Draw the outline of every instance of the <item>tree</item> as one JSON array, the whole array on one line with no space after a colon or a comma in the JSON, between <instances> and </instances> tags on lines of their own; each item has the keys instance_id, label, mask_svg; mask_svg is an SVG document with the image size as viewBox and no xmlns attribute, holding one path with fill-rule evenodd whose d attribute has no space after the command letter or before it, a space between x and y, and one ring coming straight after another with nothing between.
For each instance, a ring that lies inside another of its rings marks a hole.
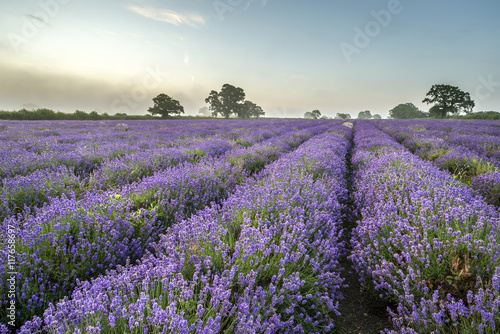
<instances>
[{"instance_id":1,"label":"tree","mask_svg":"<svg viewBox=\"0 0 500 334\"><path fill-rule=\"evenodd\" d=\"M337 113L335 117L335 119L350 119L352 118L350 114L346 113Z\"/></svg>"},{"instance_id":2,"label":"tree","mask_svg":"<svg viewBox=\"0 0 500 334\"><path fill-rule=\"evenodd\" d=\"M236 114L240 117L245 116L245 111L243 107L245 99L245 93L242 88L233 86L229 84L224 84L220 92L212 90L209 95L204 101L209 104L209 110L211 110L214 117L217 117L219 114L228 119L232 114Z\"/></svg>"},{"instance_id":3,"label":"tree","mask_svg":"<svg viewBox=\"0 0 500 334\"><path fill-rule=\"evenodd\" d=\"M382 119L381 115L377 114L374 114L373 117L373 119Z\"/></svg>"},{"instance_id":4,"label":"tree","mask_svg":"<svg viewBox=\"0 0 500 334\"><path fill-rule=\"evenodd\" d=\"M85 111L75 110L74 114L76 119L79 120L86 120L88 119L88 115Z\"/></svg>"},{"instance_id":5,"label":"tree","mask_svg":"<svg viewBox=\"0 0 500 334\"><path fill-rule=\"evenodd\" d=\"M167 118L170 114L174 114L179 115L184 112L184 107L176 100L165 94L159 94L157 97L153 98L154 106L149 108L148 111L152 115L161 115L162 118Z\"/></svg>"},{"instance_id":6,"label":"tree","mask_svg":"<svg viewBox=\"0 0 500 334\"><path fill-rule=\"evenodd\" d=\"M101 118L99 114L98 115L97 111L93 111L89 113L89 118L92 120L99 120Z\"/></svg>"},{"instance_id":7,"label":"tree","mask_svg":"<svg viewBox=\"0 0 500 334\"><path fill-rule=\"evenodd\" d=\"M394 119L409 119L420 118L424 118L428 115L426 113L420 110L412 103L407 103L403 104L400 104L389 111L389 115Z\"/></svg>"},{"instance_id":8,"label":"tree","mask_svg":"<svg viewBox=\"0 0 500 334\"><path fill-rule=\"evenodd\" d=\"M239 116L242 118L246 118L253 117L258 118L265 115L265 113L261 107L252 102L248 100L247 99L244 103L242 108L244 112L242 114L243 117Z\"/></svg>"},{"instance_id":9,"label":"tree","mask_svg":"<svg viewBox=\"0 0 500 334\"><path fill-rule=\"evenodd\" d=\"M370 114L372 113L368 110L360 112L359 111L358 118L359 119L371 119L374 117Z\"/></svg>"},{"instance_id":10,"label":"tree","mask_svg":"<svg viewBox=\"0 0 500 334\"><path fill-rule=\"evenodd\" d=\"M217 117L219 114L224 117L227 118L234 114L241 118L259 117L265 115L265 113L261 107L252 102L245 99L245 93L242 88L233 86L229 84L224 84L220 92L212 90L209 95L204 101L209 104L209 110L212 111L212 116Z\"/></svg>"},{"instance_id":11,"label":"tree","mask_svg":"<svg viewBox=\"0 0 500 334\"><path fill-rule=\"evenodd\" d=\"M199 109L199 113L200 115L208 117L211 116L211 112L209 111L208 107L204 106L206 107L203 107Z\"/></svg>"},{"instance_id":12,"label":"tree","mask_svg":"<svg viewBox=\"0 0 500 334\"><path fill-rule=\"evenodd\" d=\"M205 100L205 102L209 104L209 110L212 111L212 115L213 117L217 117L219 113L224 116L223 114L222 107L222 103L220 99L219 98L219 93L216 91L212 90L209 95ZM226 118L227 118L231 115L229 113Z\"/></svg>"},{"instance_id":13,"label":"tree","mask_svg":"<svg viewBox=\"0 0 500 334\"><path fill-rule=\"evenodd\" d=\"M52 120L56 119L56 114L53 110L45 108L39 108L34 111L34 112L37 117L35 118L39 119L48 120Z\"/></svg>"},{"instance_id":14,"label":"tree","mask_svg":"<svg viewBox=\"0 0 500 334\"><path fill-rule=\"evenodd\" d=\"M321 116L321 112L318 110L314 110L311 112L307 112L304 114L304 118L309 119L319 119Z\"/></svg>"},{"instance_id":15,"label":"tree","mask_svg":"<svg viewBox=\"0 0 500 334\"><path fill-rule=\"evenodd\" d=\"M471 112L475 105L474 101L472 100L469 93L464 92L457 87L449 85L439 84L437 85L433 85L422 102L428 104L435 103L430 109L429 112L438 118L445 118L449 113L454 114L460 113L462 111L467 114Z\"/></svg>"},{"instance_id":16,"label":"tree","mask_svg":"<svg viewBox=\"0 0 500 334\"><path fill-rule=\"evenodd\" d=\"M313 110L311 113L314 119L319 119L321 116L321 112L318 110Z\"/></svg>"}]
</instances>

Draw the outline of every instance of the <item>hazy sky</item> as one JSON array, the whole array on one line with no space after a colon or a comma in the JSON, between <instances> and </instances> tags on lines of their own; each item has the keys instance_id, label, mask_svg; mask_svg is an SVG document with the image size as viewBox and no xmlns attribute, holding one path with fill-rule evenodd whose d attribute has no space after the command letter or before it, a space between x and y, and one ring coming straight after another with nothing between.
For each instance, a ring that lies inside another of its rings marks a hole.
<instances>
[{"instance_id":1,"label":"hazy sky","mask_svg":"<svg viewBox=\"0 0 500 334\"><path fill-rule=\"evenodd\" d=\"M225 82L245 89L248 99L262 106L268 116L297 117L314 108L329 116L346 112L354 116L364 109L387 116L390 109L400 103L412 102L426 111L429 107L421 103L431 86L440 83L455 85L470 93L476 102L476 110L500 110L500 1L496 0L361 0L357 1L339 0L175 0L37 0L0 1L0 110L43 107L68 112L79 110L113 113L145 114L156 94L165 93L180 101L188 114L197 114L211 90L219 90Z\"/></svg>"}]
</instances>

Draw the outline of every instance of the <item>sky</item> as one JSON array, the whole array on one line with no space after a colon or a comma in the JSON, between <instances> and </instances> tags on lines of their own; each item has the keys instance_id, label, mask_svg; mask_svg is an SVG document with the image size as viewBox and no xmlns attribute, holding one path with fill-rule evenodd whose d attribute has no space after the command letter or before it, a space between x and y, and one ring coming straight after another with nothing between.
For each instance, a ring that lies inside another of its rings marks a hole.
<instances>
[{"instance_id":1,"label":"sky","mask_svg":"<svg viewBox=\"0 0 500 334\"><path fill-rule=\"evenodd\" d=\"M198 115L212 89L218 91L227 83L244 89L247 99L261 106L269 117L303 117L305 112L317 109L331 118L338 113L348 113L354 117L364 109L387 117L391 108L408 101L425 111L431 107L421 102L433 84L450 84L470 93L476 104L474 111L500 110L500 1L496 0L351 0L107 0L0 0L0 110L11 110L45 108L67 112L78 110L142 115L153 105L152 98L162 92L181 102L187 115Z\"/></svg>"}]
</instances>

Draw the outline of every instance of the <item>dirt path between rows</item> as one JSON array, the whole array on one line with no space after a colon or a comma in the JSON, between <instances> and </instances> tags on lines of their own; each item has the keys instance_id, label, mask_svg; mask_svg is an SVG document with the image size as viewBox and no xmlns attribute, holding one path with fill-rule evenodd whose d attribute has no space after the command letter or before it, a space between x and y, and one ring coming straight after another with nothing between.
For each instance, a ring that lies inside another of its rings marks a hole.
<instances>
[{"instance_id":1,"label":"dirt path between rows","mask_svg":"<svg viewBox=\"0 0 500 334\"><path fill-rule=\"evenodd\" d=\"M352 262L348 258L351 253L351 232L356 227L358 218L354 213L355 209L352 197L353 193L352 170L351 161L352 147L350 153L347 157L348 171L348 181L349 199L344 208L343 213L344 233L342 239L345 245L346 253L340 260L341 267L344 268L342 275L345 279L346 288L342 289L344 299L339 302L339 311L341 315L334 318L336 325L336 329L335 333L344 334L370 334L379 333L385 329L393 329L392 324L389 320L389 316L387 310L388 305L374 296L369 295L367 292L362 292L358 274L352 267Z\"/></svg>"}]
</instances>

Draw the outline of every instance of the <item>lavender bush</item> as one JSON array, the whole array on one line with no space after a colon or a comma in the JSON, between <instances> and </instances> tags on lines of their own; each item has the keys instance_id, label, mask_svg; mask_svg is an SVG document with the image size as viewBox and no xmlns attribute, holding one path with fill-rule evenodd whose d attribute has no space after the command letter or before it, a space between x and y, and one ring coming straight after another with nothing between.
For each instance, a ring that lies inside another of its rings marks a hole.
<instances>
[{"instance_id":1,"label":"lavender bush","mask_svg":"<svg viewBox=\"0 0 500 334\"><path fill-rule=\"evenodd\" d=\"M472 178L487 173L499 171L500 161L496 159L492 151L500 141L490 140L485 138L484 134L470 134L478 129L456 124L456 128L449 127L446 122L412 121L403 120L388 123L384 122L379 123L379 128L394 137L395 139L421 158L432 161L439 167L451 173L459 180L469 185ZM479 146L478 141L485 143Z\"/></svg>"},{"instance_id":2,"label":"lavender bush","mask_svg":"<svg viewBox=\"0 0 500 334\"><path fill-rule=\"evenodd\" d=\"M476 191L479 195L483 196L485 200L489 203L498 207L500 207L500 172L494 172L490 173L486 173L472 179L471 188Z\"/></svg>"},{"instance_id":3,"label":"lavender bush","mask_svg":"<svg viewBox=\"0 0 500 334\"><path fill-rule=\"evenodd\" d=\"M348 250L363 287L390 305L388 312L394 326L384 333L497 333L500 327L499 213L497 209L500 189L500 124L496 122L443 120L393 121L357 121L345 124L341 121L246 120L165 121L98 122L4 122L0 137L0 207L2 243L9 226L16 228L16 327L17 333L258 333L321 333L338 331L333 320L338 313L344 282L339 260ZM10 278L6 248L0 250L0 301L3 309L8 303L6 280ZM352 231L350 248L341 243L343 216L359 216L358 226ZM14 330L3 313L0 322L0 334ZM349 167L352 172L352 185L347 184Z\"/></svg>"},{"instance_id":4,"label":"lavender bush","mask_svg":"<svg viewBox=\"0 0 500 334\"><path fill-rule=\"evenodd\" d=\"M234 152L241 152L241 157L236 153L219 157L205 157L199 162L185 163L158 171L152 176L114 190L84 193L82 198L68 197L53 198L48 204L28 215L7 218L2 225L4 229L9 225L18 227L20 231L16 246L19 311L18 320L22 321L42 312L50 302L54 302L68 294L79 280L94 277L129 260L133 263L145 253L150 243L154 241L171 225L212 203L219 203L231 193L236 185L242 183L249 172L257 172L265 165L312 136L329 128L331 124L323 123L318 125L271 138L259 145ZM2 303L7 302L5 281L8 277L6 267L7 261L3 261L0 267L1 293ZM1 256L6 260L7 254L2 249Z\"/></svg>"},{"instance_id":5,"label":"lavender bush","mask_svg":"<svg viewBox=\"0 0 500 334\"><path fill-rule=\"evenodd\" d=\"M467 333L472 332L495 333L498 329L498 302L500 298L499 239L498 232L500 215L493 207L489 206L469 188L454 180L451 175L436 168L432 163L421 160L402 147L393 144L390 153L373 156L359 168L357 174L355 200L362 217L352 239L353 251L351 257L367 288L375 289L383 297L398 306L390 312L397 333ZM378 142L381 148L388 135L378 132L367 122L358 122L356 126L355 145L362 148L366 138L358 137L357 133L371 131L370 146ZM363 149L355 152L354 162L358 153L366 158Z\"/></svg>"},{"instance_id":6,"label":"lavender bush","mask_svg":"<svg viewBox=\"0 0 500 334\"><path fill-rule=\"evenodd\" d=\"M79 332L96 331L149 333L216 332L317 332L329 331L334 326L329 312L335 313L342 281L339 275L338 259L342 248L338 241L341 231L339 198L345 197L345 156L349 147L348 141L339 135L327 134L316 137L268 167L256 179L241 187L225 201L221 208L214 207L206 208L187 220L172 226L155 246L155 254L144 257L138 265L122 267L106 276L82 283L69 299L65 299L45 311L44 320L35 319L24 326L26 330L34 331L42 329L52 332Z\"/></svg>"}]
</instances>

